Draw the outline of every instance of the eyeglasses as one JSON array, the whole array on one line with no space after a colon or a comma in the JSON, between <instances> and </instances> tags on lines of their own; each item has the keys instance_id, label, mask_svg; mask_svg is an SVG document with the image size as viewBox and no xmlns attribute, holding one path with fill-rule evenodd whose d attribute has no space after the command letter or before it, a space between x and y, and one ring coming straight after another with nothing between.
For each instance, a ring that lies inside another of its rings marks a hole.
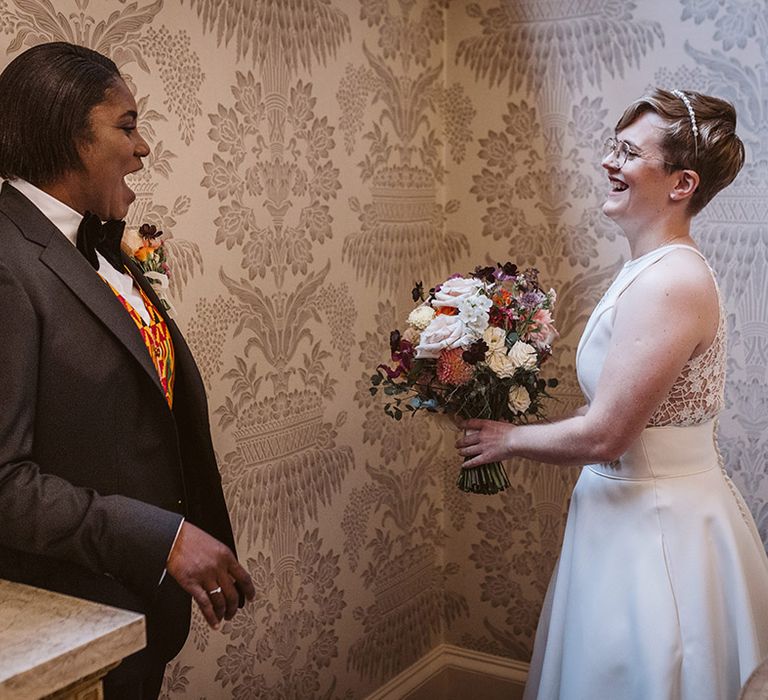
<instances>
[{"instance_id":1,"label":"eyeglasses","mask_svg":"<svg viewBox=\"0 0 768 700\"><path fill-rule=\"evenodd\" d=\"M648 160L657 160L673 167L677 164L669 162L658 156L649 154L645 154L633 149L628 142L611 137L608 137L604 143L604 157L611 156L615 159L617 169L623 168L627 161L637 158Z\"/></svg>"}]
</instances>

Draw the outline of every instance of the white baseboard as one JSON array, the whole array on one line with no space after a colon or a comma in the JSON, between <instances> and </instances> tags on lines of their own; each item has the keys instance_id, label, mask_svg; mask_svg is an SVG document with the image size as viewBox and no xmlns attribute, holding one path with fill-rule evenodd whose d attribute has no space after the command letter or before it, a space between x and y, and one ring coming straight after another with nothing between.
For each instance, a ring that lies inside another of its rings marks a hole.
<instances>
[{"instance_id":1,"label":"white baseboard","mask_svg":"<svg viewBox=\"0 0 768 700\"><path fill-rule=\"evenodd\" d=\"M528 663L475 651L448 644L441 644L368 696L365 700L398 700L420 687L443 669L454 668L481 674L522 684L526 681L529 667Z\"/></svg>"}]
</instances>

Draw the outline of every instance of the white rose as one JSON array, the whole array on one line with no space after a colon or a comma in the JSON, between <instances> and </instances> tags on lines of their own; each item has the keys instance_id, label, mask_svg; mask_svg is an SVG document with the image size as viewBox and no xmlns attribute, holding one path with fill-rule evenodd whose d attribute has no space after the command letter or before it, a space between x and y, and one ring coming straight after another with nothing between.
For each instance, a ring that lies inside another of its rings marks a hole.
<instances>
[{"instance_id":1,"label":"white rose","mask_svg":"<svg viewBox=\"0 0 768 700\"><path fill-rule=\"evenodd\" d=\"M483 339L488 346L490 351L503 350L505 347L506 335L506 331L501 328L490 326L484 332Z\"/></svg>"},{"instance_id":2,"label":"white rose","mask_svg":"<svg viewBox=\"0 0 768 700\"><path fill-rule=\"evenodd\" d=\"M416 359L423 359L427 358L436 359L442 349L449 349L462 346L464 339L464 323L456 316L442 315L436 316L422 332L419 343L416 349Z\"/></svg>"},{"instance_id":3,"label":"white rose","mask_svg":"<svg viewBox=\"0 0 768 700\"><path fill-rule=\"evenodd\" d=\"M440 290L435 293L435 299L433 303L436 306L448 306L457 308L462 301L476 294L484 286L482 282L474 278L454 278L446 281L442 284Z\"/></svg>"},{"instance_id":4,"label":"white rose","mask_svg":"<svg viewBox=\"0 0 768 700\"><path fill-rule=\"evenodd\" d=\"M535 349L527 343L518 340L509 351L508 355L511 361L516 368L521 368L529 370L537 368L537 354Z\"/></svg>"},{"instance_id":5,"label":"white rose","mask_svg":"<svg viewBox=\"0 0 768 700\"><path fill-rule=\"evenodd\" d=\"M517 368L508 355L502 351L490 351L486 353L486 363L491 370L500 378L511 378L514 374Z\"/></svg>"},{"instance_id":6,"label":"white rose","mask_svg":"<svg viewBox=\"0 0 768 700\"><path fill-rule=\"evenodd\" d=\"M420 305L411 311L406 322L419 331L424 330L436 315L434 309L427 305Z\"/></svg>"},{"instance_id":7,"label":"white rose","mask_svg":"<svg viewBox=\"0 0 768 700\"><path fill-rule=\"evenodd\" d=\"M133 256L136 250L143 246L145 242L140 235L138 229L134 228L127 228L126 226L121 239L121 246L124 252L129 256Z\"/></svg>"},{"instance_id":8,"label":"white rose","mask_svg":"<svg viewBox=\"0 0 768 700\"><path fill-rule=\"evenodd\" d=\"M520 413L524 413L529 408L531 403L530 396L527 390L524 386L517 386L510 389L508 397L508 406L513 412Z\"/></svg>"}]
</instances>

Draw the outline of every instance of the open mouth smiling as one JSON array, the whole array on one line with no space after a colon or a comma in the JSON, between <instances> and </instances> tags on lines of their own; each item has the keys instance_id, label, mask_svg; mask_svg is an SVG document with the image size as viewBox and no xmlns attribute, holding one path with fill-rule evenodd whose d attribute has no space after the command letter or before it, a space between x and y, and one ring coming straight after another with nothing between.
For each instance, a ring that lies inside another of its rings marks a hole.
<instances>
[{"instance_id":1,"label":"open mouth smiling","mask_svg":"<svg viewBox=\"0 0 768 700\"><path fill-rule=\"evenodd\" d=\"M611 192L622 192L628 189L628 185L622 181L612 177L608 177L611 185Z\"/></svg>"}]
</instances>

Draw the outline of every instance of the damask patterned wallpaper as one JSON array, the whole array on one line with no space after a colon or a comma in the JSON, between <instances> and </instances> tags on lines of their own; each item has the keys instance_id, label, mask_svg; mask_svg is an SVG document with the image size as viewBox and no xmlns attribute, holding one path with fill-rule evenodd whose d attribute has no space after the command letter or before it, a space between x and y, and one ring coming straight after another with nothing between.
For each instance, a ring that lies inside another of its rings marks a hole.
<instances>
[{"instance_id":1,"label":"damask patterned wallpaper","mask_svg":"<svg viewBox=\"0 0 768 700\"><path fill-rule=\"evenodd\" d=\"M469 497L453 487L457 466L451 427L426 420L390 421L368 391L368 376L387 355L387 331L403 323L414 279L431 283L481 262L508 259L533 264L559 293L557 320L563 336L550 371L560 377L558 413L581 402L573 368L576 343L588 313L628 253L619 233L598 211L607 186L599 167L599 148L626 103L652 84L700 89L728 97L737 104L749 163L737 182L698 218L697 235L720 277L729 312L730 354L728 406L720 427L725 458L768 539L766 367L768 363L768 213L768 9L765 0L515 0L0 0L0 39L7 61L28 45L51 40L75 40L113 57L134 89L152 154L132 182L139 194L129 224L151 221L166 231L171 258L173 303L207 382L214 437L242 560L256 579L259 600L216 634L196 616L186 649L170 666L163 688L164 698L362 698L443 641L519 659L528 659L539 606L559 547L567 501L577 471L528 463L510 464L512 488L500 497Z\"/></svg>"}]
</instances>

